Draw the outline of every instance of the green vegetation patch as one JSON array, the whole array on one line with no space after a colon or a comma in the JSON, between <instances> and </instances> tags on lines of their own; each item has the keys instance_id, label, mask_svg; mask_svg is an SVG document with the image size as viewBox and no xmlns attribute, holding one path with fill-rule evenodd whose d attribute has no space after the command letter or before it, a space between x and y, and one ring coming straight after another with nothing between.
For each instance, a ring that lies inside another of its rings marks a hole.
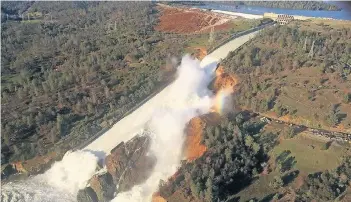
<instances>
[{"instance_id":1,"label":"green vegetation patch","mask_svg":"<svg viewBox=\"0 0 351 202\"><path fill-rule=\"evenodd\" d=\"M301 133L293 138L289 139L284 139L277 145L273 149L270 156L274 159L278 156L283 152L287 150L291 152L290 155L295 157L296 163L294 167L300 171L305 173L309 173L333 169L340 165L342 158L345 154L346 148L342 146L336 146L333 144L326 150L320 149L326 144L327 140L317 139L319 137L315 137L305 134Z\"/></svg>"},{"instance_id":2,"label":"green vegetation patch","mask_svg":"<svg viewBox=\"0 0 351 202\"><path fill-rule=\"evenodd\" d=\"M223 62L226 71L236 74L242 81L239 85L239 96L233 97L239 105L260 113L273 112L279 117L287 114L291 122L317 128L329 129L336 128L345 132L351 129L351 109L349 105L349 97L351 86L351 62L350 23L345 23L341 26L327 26L309 22L318 28L307 27L309 23L296 21L286 26L276 26L265 29L259 36L253 39L236 51L232 52Z\"/></svg>"}]
</instances>

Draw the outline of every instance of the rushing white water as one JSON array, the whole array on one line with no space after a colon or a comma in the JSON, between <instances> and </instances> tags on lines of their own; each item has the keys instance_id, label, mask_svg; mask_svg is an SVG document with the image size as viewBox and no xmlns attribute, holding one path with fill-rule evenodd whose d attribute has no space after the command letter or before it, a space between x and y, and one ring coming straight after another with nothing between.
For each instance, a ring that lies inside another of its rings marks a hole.
<instances>
[{"instance_id":1,"label":"rushing white water","mask_svg":"<svg viewBox=\"0 0 351 202\"><path fill-rule=\"evenodd\" d=\"M178 79L128 116L124 118L117 123L108 131L85 148L84 150L66 154L62 161L56 163L45 173L24 181L16 182L7 184L2 187L1 197L1 201L24 202L70 202L76 201L76 197L77 191L85 186L90 178L95 172L96 166L99 159L103 159L112 149L122 141L126 141L142 131L146 126L151 132L152 143L150 151L156 156L157 160L153 173L143 184L133 187L130 191L118 194L112 202L121 202L126 201L130 202L149 201L151 194L157 190L158 183L160 179L166 179L176 171L181 159L182 145L184 141L184 136L183 132L187 122L193 117L207 112L213 104L211 92L207 89L207 85L213 77L214 70L218 61L226 56L230 51L234 50L252 37L255 33L236 38L215 51L210 55L204 58L201 63L187 56L184 57L178 71Z\"/></svg>"},{"instance_id":2,"label":"rushing white water","mask_svg":"<svg viewBox=\"0 0 351 202\"><path fill-rule=\"evenodd\" d=\"M184 56L178 70L178 78L162 93L156 97L158 102L153 105L147 105L142 107L133 113L131 117L124 119L115 125L108 133L104 134L105 137L89 145L82 151L78 151L71 153L67 153L61 161L54 164L46 173L21 182L11 183L4 186L2 190L2 201L75 201L76 195L79 189L84 188L91 176L95 173L98 160L104 157L106 153L121 141L125 141L133 137L137 131L142 131L146 126L150 133L152 142L150 151L157 159L153 174L144 184L137 186L128 192L119 194L113 201L144 201L148 200L157 188L160 179L164 179L176 172L177 167L181 159L182 148L184 139L183 133L187 122L193 117L208 112L212 104L211 92L207 88L217 64L214 62L207 64L202 68L199 61L188 56ZM133 118L138 115L142 117Z\"/></svg>"},{"instance_id":3,"label":"rushing white water","mask_svg":"<svg viewBox=\"0 0 351 202\"><path fill-rule=\"evenodd\" d=\"M95 169L98 161L98 157L90 151L77 151L75 152L70 152L66 153L62 160L56 163L44 174L36 176L26 180L7 184L2 186L1 195L1 201L22 202L66 202L75 201L76 196L75 196L78 190L85 187L86 183L95 172Z\"/></svg>"},{"instance_id":4,"label":"rushing white water","mask_svg":"<svg viewBox=\"0 0 351 202\"><path fill-rule=\"evenodd\" d=\"M216 63L212 63L208 64L202 68L198 60L194 60L188 56L185 55L178 70L178 79L171 85L170 93L167 102L160 108L156 109L148 125L152 132L151 152L156 156L157 160L156 165L151 176L147 179L145 183L136 186L130 191L118 194L116 198L111 201L116 202L137 202L150 201L153 194L157 189L160 179L166 179L175 173L180 163L184 138L184 129L189 120L194 117L201 114L207 113L212 105L212 94L207 88L216 67Z\"/></svg>"}]
</instances>

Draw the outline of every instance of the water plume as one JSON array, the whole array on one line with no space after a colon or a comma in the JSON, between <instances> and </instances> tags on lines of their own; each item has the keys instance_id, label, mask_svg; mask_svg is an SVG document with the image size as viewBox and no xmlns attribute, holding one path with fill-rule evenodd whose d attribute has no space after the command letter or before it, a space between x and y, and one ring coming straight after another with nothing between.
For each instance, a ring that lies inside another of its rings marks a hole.
<instances>
[{"instance_id":1,"label":"water plume","mask_svg":"<svg viewBox=\"0 0 351 202\"><path fill-rule=\"evenodd\" d=\"M230 111L231 110L230 106L231 107L233 102L230 95L231 94L233 90L229 88L225 88L227 89L222 89L218 91L214 99L214 101L213 110L218 113L220 114L224 114Z\"/></svg>"},{"instance_id":2,"label":"water plume","mask_svg":"<svg viewBox=\"0 0 351 202\"><path fill-rule=\"evenodd\" d=\"M209 112L214 103L214 97L211 91L207 87L214 76L214 71L216 67L216 62L208 58L201 62L187 55L183 57L177 72L177 78L168 88L165 95L161 98L157 98L158 102L152 109L151 115L140 114L144 117L150 117L140 120L128 120L128 123L132 124L133 121L139 124L144 121L144 130L148 130L151 140L150 155L156 156L157 161L151 176L142 184L133 187L130 191L120 193L111 201L116 202L129 202L150 201L153 193L157 191L159 180L164 180L171 176L176 172L182 158L182 151L185 138L184 130L186 125L192 118ZM66 201L64 202L76 201L76 195L79 189L84 188L90 178L94 174L98 161L102 159L106 155L98 153L109 149L103 148L104 144L100 143L95 145L94 142L87 147L89 151L86 150L67 153L61 161L56 163L46 173L21 182L11 183L4 186L2 192L2 201L24 201L57 202ZM117 140L135 136L125 128L131 125L123 125L126 137L110 136L117 139L103 139L110 142L105 147L111 147L111 142L116 143ZM149 114L149 109L145 111Z\"/></svg>"},{"instance_id":3,"label":"water plume","mask_svg":"<svg viewBox=\"0 0 351 202\"><path fill-rule=\"evenodd\" d=\"M183 57L181 64L178 68L178 76L175 82L172 84L168 99L161 107L156 110L147 126L151 131L151 135L152 142L150 152L157 157L156 165L152 174L143 184L135 186L130 191L118 194L111 202L136 202L151 201L152 194L157 190L160 179L164 180L173 175L177 170L182 158L182 150L185 138L184 132L186 124L194 117L209 112L213 103L213 97L212 93L207 87L213 78L214 71L216 64L212 63L202 66L198 60L194 59L187 55Z\"/></svg>"},{"instance_id":4,"label":"water plume","mask_svg":"<svg viewBox=\"0 0 351 202\"><path fill-rule=\"evenodd\" d=\"M48 171L43 174L35 176L23 181L12 182L2 186L1 199L2 202L54 202L65 202L76 201L76 195L79 189L84 188L91 176L95 173L98 160L98 157L89 151L76 151L74 152L67 152L61 161L56 162Z\"/></svg>"}]
</instances>

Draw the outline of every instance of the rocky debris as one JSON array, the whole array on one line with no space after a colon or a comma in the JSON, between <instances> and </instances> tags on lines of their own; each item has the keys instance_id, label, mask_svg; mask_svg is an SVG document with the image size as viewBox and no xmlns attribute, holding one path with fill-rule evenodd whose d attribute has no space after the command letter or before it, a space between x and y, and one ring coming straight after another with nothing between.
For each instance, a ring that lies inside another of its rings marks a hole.
<instances>
[{"instance_id":1,"label":"rocky debris","mask_svg":"<svg viewBox=\"0 0 351 202\"><path fill-rule=\"evenodd\" d=\"M122 142L116 147L112 150L110 155L106 157L106 163L107 171L112 175L113 181L118 187L117 192L126 191L133 187L134 185L139 184L146 180L151 173L152 169L156 162L156 159L152 156L148 156L147 153L149 149L150 144L150 140L148 136L137 136L131 140L126 143Z\"/></svg>"},{"instance_id":2,"label":"rocky debris","mask_svg":"<svg viewBox=\"0 0 351 202\"><path fill-rule=\"evenodd\" d=\"M145 135L141 136L137 136L125 143L122 142L110 151L112 153L105 158L106 171L95 175L90 179L89 184L91 186L79 191L77 198L79 202L92 201L103 202L110 201L113 197L115 192L117 193L130 190L135 185L142 183L149 177L156 162L156 157L148 155L150 144L150 137Z\"/></svg>"},{"instance_id":3,"label":"rocky debris","mask_svg":"<svg viewBox=\"0 0 351 202\"><path fill-rule=\"evenodd\" d=\"M78 191L77 198L77 202L98 202L98 200L96 194L92 188L91 187L87 187L83 189Z\"/></svg>"},{"instance_id":4,"label":"rocky debris","mask_svg":"<svg viewBox=\"0 0 351 202\"><path fill-rule=\"evenodd\" d=\"M213 89L217 92L222 89L233 89L236 84L237 86L238 81L237 80L234 76L226 73L220 73L220 69L219 68L217 72L216 70L216 74L219 74L214 81L213 85Z\"/></svg>"},{"instance_id":5,"label":"rocky debris","mask_svg":"<svg viewBox=\"0 0 351 202\"><path fill-rule=\"evenodd\" d=\"M14 165L8 164L2 168L1 173L1 179L7 178L12 175L17 173L17 170L12 166Z\"/></svg>"},{"instance_id":6,"label":"rocky debris","mask_svg":"<svg viewBox=\"0 0 351 202\"><path fill-rule=\"evenodd\" d=\"M26 173L28 172L26 168L25 170L25 165L24 167L25 162L14 162L16 163L12 163L12 166L17 173Z\"/></svg>"},{"instance_id":7,"label":"rocky debris","mask_svg":"<svg viewBox=\"0 0 351 202\"><path fill-rule=\"evenodd\" d=\"M94 175L91 179L90 182L90 186L94 191L96 194L98 201L108 202L109 201L113 198L116 187L116 186L113 182L113 180L111 174L107 172L103 173Z\"/></svg>"},{"instance_id":8,"label":"rocky debris","mask_svg":"<svg viewBox=\"0 0 351 202\"><path fill-rule=\"evenodd\" d=\"M64 153L60 153L52 152L42 156L37 156L31 159L25 161L21 161L10 163L4 167L2 165L2 170L1 179L4 180L10 180L22 179L29 176L43 173L49 169L53 163L57 161L58 160L62 159Z\"/></svg>"}]
</instances>

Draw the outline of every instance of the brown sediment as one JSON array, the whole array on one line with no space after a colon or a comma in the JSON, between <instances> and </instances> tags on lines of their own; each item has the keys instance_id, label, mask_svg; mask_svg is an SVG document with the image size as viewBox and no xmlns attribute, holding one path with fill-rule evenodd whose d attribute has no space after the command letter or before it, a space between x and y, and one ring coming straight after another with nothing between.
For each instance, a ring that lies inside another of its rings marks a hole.
<instances>
[{"instance_id":1,"label":"brown sediment","mask_svg":"<svg viewBox=\"0 0 351 202\"><path fill-rule=\"evenodd\" d=\"M157 192L153 194L152 199L151 201L154 202L167 202L167 200L161 196L160 196L159 192Z\"/></svg>"},{"instance_id":2,"label":"brown sediment","mask_svg":"<svg viewBox=\"0 0 351 202\"><path fill-rule=\"evenodd\" d=\"M21 173L36 174L40 173L48 166L58 158L61 156L54 152L52 152L42 156L37 156L32 159L27 160L22 162L18 162L12 163L13 168L18 172Z\"/></svg>"},{"instance_id":3,"label":"brown sediment","mask_svg":"<svg viewBox=\"0 0 351 202\"><path fill-rule=\"evenodd\" d=\"M219 66L216 70L216 76L215 80L213 84L213 87L215 91L216 92L220 91L218 90L229 89L232 93L235 89L234 87L239 83L239 79L233 74L229 74L224 72L224 68L221 66Z\"/></svg>"},{"instance_id":4,"label":"brown sediment","mask_svg":"<svg viewBox=\"0 0 351 202\"><path fill-rule=\"evenodd\" d=\"M191 119L186 130L187 138L186 137L185 148L185 154L186 158L188 161L192 161L200 157L205 153L207 149L206 146L201 143L203 131L204 126L205 128L205 123L200 117L196 117L192 119Z\"/></svg>"},{"instance_id":5,"label":"brown sediment","mask_svg":"<svg viewBox=\"0 0 351 202\"><path fill-rule=\"evenodd\" d=\"M310 122L311 121L302 117L298 117L289 115L285 115L280 117L279 118L275 112L269 111L271 112L267 112L263 113L259 112L260 115L270 118L282 121L286 123L289 123L299 125L303 125L309 127L311 127ZM341 132L346 133L348 132L341 123L338 126L334 127L327 126L321 122L320 121L321 128L326 130L336 132Z\"/></svg>"},{"instance_id":6,"label":"brown sediment","mask_svg":"<svg viewBox=\"0 0 351 202\"><path fill-rule=\"evenodd\" d=\"M196 49L195 57L199 59L200 60L201 60L207 55L207 51L206 47L200 46L198 47L194 47L195 51Z\"/></svg>"},{"instance_id":7,"label":"brown sediment","mask_svg":"<svg viewBox=\"0 0 351 202\"><path fill-rule=\"evenodd\" d=\"M217 123L220 118L219 111L220 106L216 106L216 101L212 109L212 113L207 114L199 117L196 117L190 120L186 130L187 135L185 145L185 156L188 161L192 161L202 156L207 150L206 146L201 143L203 132L204 126L208 123L212 124ZM217 75L213 84L214 89L216 93L216 99L221 96L221 90L229 90L231 94L235 89L234 87L238 84L238 79L233 75L228 74L224 72L223 67L220 66L216 71L216 75Z\"/></svg>"},{"instance_id":8,"label":"brown sediment","mask_svg":"<svg viewBox=\"0 0 351 202\"><path fill-rule=\"evenodd\" d=\"M226 24L229 20L229 18L222 15L211 12L206 11L202 11L198 9L180 8L173 7L161 4L157 4L161 14L159 20L160 20L159 24L155 28L156 30L164 32L183 34L187 34L209 32L211 31L211 27L215 27L216 30L225 30L230 28L230 26Z\"/></svg>"}]
</instances>

